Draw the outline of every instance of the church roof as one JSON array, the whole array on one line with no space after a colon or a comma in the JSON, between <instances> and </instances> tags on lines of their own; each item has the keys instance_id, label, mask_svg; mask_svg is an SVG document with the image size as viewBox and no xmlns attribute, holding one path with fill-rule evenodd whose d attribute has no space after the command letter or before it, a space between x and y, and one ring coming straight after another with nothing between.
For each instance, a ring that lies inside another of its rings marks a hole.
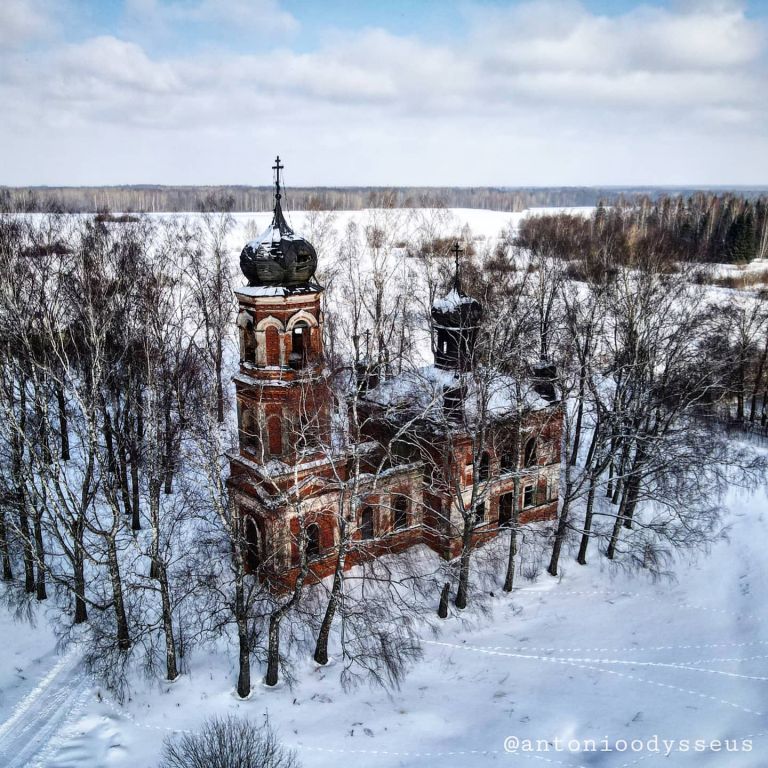
<instances>
[{"instance_id":1,"label":"church roof","mask_svg":"<svg viewBox=\"0 0 768 768\"><path fill-rule=\"evenodd\" d=\"M407 419L418 415L422 418L440 423L446 421L443 412L445 393L461 388L466 405L466 415L469 421L478 416L480 400L485 401L489 394L482 392L477 380L470 374L461 374L431 365L398 374L389 378L370 389L363 395L363 399L385 409L387 414L396 420L399 415ZM519 408L522 412L542 410L553 405L554 401L542 395L534 385L526 385L523 389L520 402L516 402L515 397L519 391L518 382L512 375L500 373L494 376L492 391L483 408L491 419L502 419L516 416Z\"/></svg>"}]
</instances>

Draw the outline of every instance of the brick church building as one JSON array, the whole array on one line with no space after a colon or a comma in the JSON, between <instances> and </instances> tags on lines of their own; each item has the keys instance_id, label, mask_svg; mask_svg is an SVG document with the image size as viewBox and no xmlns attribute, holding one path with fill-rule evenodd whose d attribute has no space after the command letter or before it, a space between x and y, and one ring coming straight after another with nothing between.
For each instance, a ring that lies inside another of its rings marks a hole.
<instances>
[{"instance_id":1,"label":"brick church building","mask_svg":"<svg viewBox=\"0 0 768 768\"><path fill-rule=\"evenodd\" d=\"M483 307L461 289L457 245L454 287L431 308L434 364L393 376L386 362L363 360L332 377L323 355L322 287L314 280L318 257L312 245L291 229L281 209L280 162L278 157L274 215L270 227L241 251L241 268L249 284L237 290L240 367L235 379L240 444L230 452L230 491L243 531L248 569L280 585L289 585L302 566L312 581L333 573L343 537L344 567L423 544L447 559L459 555L467 510L474 511L473 539L479 543L497 535L505 526L556 517L563 413L545 372L534 375L525 409L514 408L504 394L504 380L494 381L481 441L470 412L478 382L472 371L481 363L476 350L482 331Z\"/></svg>"}]
</instances>

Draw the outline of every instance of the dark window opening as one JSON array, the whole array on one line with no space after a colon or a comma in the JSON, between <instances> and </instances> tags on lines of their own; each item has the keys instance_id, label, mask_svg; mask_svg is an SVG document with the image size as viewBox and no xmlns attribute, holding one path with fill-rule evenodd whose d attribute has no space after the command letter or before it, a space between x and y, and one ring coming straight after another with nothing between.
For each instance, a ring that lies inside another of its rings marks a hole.
<instances>
[{"instance_id":1,"label":"dark window opening","mask_svg":"<svg viewBox=\"0 0 768 768\"><path fill-rule=\"evenodd\" d=\"M531 507L535 505L535 486L529 485L524 488L523 495L523 507L526 508Z\"/></svg>"},{"instance_id":2,"label":"dark window opening","mask_svg":"<svg viewBox=\"0 0 768 768\"><path fill-rule=\"evenodd\" d=\"M475 523L477 526L485 522L486 508L485 502L481 501L476 504L475 509L475 517L476 515Z\"/></svg>"},{"instance_id":3,"label":"dark window opening","mask_svg":"<svg viewBox=\"0 0 768 768\"><path fill-rule=\"evenodd\" d=\"M241 412L240 437L241 445L245 448L258 452L259 448L259 432L257 419L253 412L247 408L243 408Z\"/></svg>"},{"instance_id":4,"label":"dark window opening","mask_svg":"<svg viewBox=\"0 0 768 768\"><path fill-rule=\"evenodd\" d=\"M407 497L400 495L394 497L392 506L393 510L393 528L397 530L405 529L408 525L408 501Z\"/></svg>"},{"instance_id":5,"label":"dark window opening","mask_svg":"<svg viewBox=\"0 0 768 768\"><path fill-rule=\"evenodd\" d=\"M309 328L306 323L297 323L293 328L291 333L292 351L291 358L293 362L305 363L310 344L309 333Z\"/></svg>"},{"instance_id":6,"label":"dark window opening","mask_svg":"<svg viewBox=\"0 0 768 768\"><path fill-rule=\"evenodd\" d=\"M361 539L366 540L374 539L374 515L372 507L365 507L362 511L360 519L360 525Z\"/></svg>"},{"instance_id":7,"label":"dark window opening","mask_svg":"<svg viewBox=\"0 0 768 768\"><path fill-rule=\"evenodd\" d=\"M299 251L296 258L297 264L306 264L310 259L310 253L303 251Z\"/></svg>"},{"instance_id":8,"label":"dark window opening","mask_svg":"<svg viewBox=\"0 0 768 768\"><path fill-rule=\"evenodd\" d=\"M320 554L321 548L320 531L319 524L313 523L307 527L306 534L305 552L308 559L312 559L317 558Z\"/></svg>"},{"instance_id":9,"label":"dark window opening","mask_svg":"<svg viewBox=\"0 0 768 768\"><path fill-rule=\"evenodd\" d=\"M486 452L484 452L481 457L479 469L479 480L488 480L490 476L490 455Z\"/></svg>"},{"instance_id":10,"label":"dark window opening","mask_svg":"<svg viewBox=\"0 0 768 768\"><path fill-rule=\"evenodd\" d=\"M507 471L515 469L515 455L513 451L509 450L503 453L500 461L501 469Z\"/></svg>"},{"instance_id":11,"label":"dark window opening","mask_svg":"<svg viewBox=\"0 0 768 768\"><path fill-rule=\"evenodd\" d=\"M514 493L508 493L502 495L499 499L499 527L507 527L511 526L514 508Z\"/></svg>"},{"instance_id":12,"label":"dark window opening","mask_svg":"<svg viewBox=\"0 0 768 768\"><path fill-rule=\"evenodd\" d=\"M251 326L242 330L243 338L243 359L248 362L255 363L256 347L256 338Z\"/></svg>"},{"instance_id":13,"label":"dark window opening","mask_svg":"<svg viewBox=\"0 0 768 768\"><path fill-rule=\"evenodd\" d=\"M535 437L532 437L526 442L524 452L524 466L529 467L535 465L537 462L537 442Z\"/></svg>"}]
</instances>

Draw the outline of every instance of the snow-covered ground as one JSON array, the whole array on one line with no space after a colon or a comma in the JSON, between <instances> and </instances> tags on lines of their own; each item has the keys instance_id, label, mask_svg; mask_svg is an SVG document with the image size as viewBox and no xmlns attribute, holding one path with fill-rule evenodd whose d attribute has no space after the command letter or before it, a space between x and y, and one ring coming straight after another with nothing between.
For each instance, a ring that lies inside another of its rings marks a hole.
<instances>
[{"instance_id":1,"label":"snow-covered ground","mask_svg":"<svg viewBox=\"0 0 768 768\"><path fill-rule=\"evenodd\" d=\"M764 625L768 563L764 543L768 506L764 488L752 493L732 491L726 499L728 535L697 561L676 563L673 580L657 583L611 571L596 551L586 568L565 557L560 580L541 573L533 582L521 578L512 596L495 594L490 615L446 620L438 637L424 633L425 654L397 693L362 688L348 695L340 689L335 668L319 669L307 658L295 688L267 689L257 683L250 701L239 701L233 693L235 654L199 654L190 661L190 672L173 685L137 681L129 701L121 708L79 670L75 651L56 657L53 638L41 620L36 629L13 624L2 614L3 660L0 689L0 765L84 768L156 765L163 738L175 731L195 730L208 714L237 713L259 724L267 715L286 743L295 747L305 768L323 768L345 763L376 767L402 766L471 768L475 766L540 764L621 768L657 761L674 766L723 766L741 768L764 766L768 745L768 631ZM532 753L522 740L517 753L505 752L505 739L542 741ZM722 740L722 751L695 752L695 740ZM596 751L568 752L570 740L595 740ZM725 739L732 748L737 741L741 751L725 753ZM689 740L689 751L678 751L681 740ZM633 751L642 739L649 750Z\"/></svg>"},{"instance_id":2,"label":"snow-covered ground","mask_svg":"<svg viewBox=\"0 0 768 768\"><path fill-rule=\"evenodd\" d=\"M764 544L768 511L765 489L750 493L731 491L724 503L728 536L694 561L676 561L672 579L656 583L615 570L593 549L589 566L577 566L571 553L562 558L560 579L548 577L540 564L535 580L519 577L514 594L489 597L490 613L455 616L441 624L439 636L423 631L424 656L395 693L365 687L347 694L340 688L337 667L317 668L309 658L298 664L296 687L269 689L256 682L250 701L235 697L236 656L232 649L196 653L185 661L186 673L174 684L135 678L129 698L122 707L83 670L76 646L60 655L42 609L36 627L14 623L0 607L0 768L42 767L49 768L150 768L158 763L163 739L179 731L196 730L209 715L235 713L260 724L267 715L285 743L295 748L304 768L324 768L344 763L376 768L474 768L491 765L540 765L620 768L648 764L758 768L768 764L768 629L764 625L768 557ZM466 223L476 238L490 240L531 212L521 214L452 210L445 234L458 234ZM239 214L228 244L234 260L247 239L268 226L271 214ZM338 236L352 219L363 225L370 211L334 213L332 226ZM695 740L722 740L721 751L696 751ZM296 213L289 218L299 232L310 225L306 214ZM725 739L741 751L725 753Z\"/></svg>"}]
</instances>

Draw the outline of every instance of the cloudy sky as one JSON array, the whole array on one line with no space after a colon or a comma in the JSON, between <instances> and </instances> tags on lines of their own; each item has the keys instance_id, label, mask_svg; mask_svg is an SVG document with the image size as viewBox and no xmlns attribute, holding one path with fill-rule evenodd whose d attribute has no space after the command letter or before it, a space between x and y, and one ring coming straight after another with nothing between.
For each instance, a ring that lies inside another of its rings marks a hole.
<instances>
[{"instance_id":1,"label":"cloudy sky","mask_svg":"<svg viewBox=\"0 0 768 768\"><path fill-rule=\"evenodd\" d=\"M278 151L286 163L288 184L561 185L603 184L768 185L768 0L513 0L489 2L429 0L0 0L0 184L271 183L271 160Z\"/></svg>"}]
</instances>

